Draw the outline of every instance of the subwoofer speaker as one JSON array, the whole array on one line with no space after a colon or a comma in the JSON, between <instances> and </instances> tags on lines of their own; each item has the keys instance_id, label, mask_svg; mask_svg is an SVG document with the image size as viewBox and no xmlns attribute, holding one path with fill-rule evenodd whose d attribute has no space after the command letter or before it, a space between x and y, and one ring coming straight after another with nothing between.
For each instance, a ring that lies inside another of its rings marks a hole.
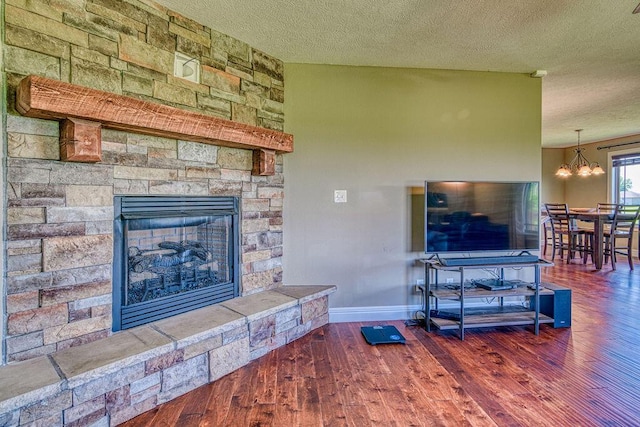
<instances>
[{"instance_id":1,"label":"subwoofer speaker","mask_svg":"<svg viewBox=\"0 0 640 427\"><path fill-rule=\"evenodd\" d=\"M554 319L553 326L554 328L571 327L571 289L559 287L555 285L547 284L542 285L548 289L553 290L554 294L552 295L540 295L540 313L553 318ZM532 298L531 303L533 309L535 305Z\"/></svg>"}]
</instances>

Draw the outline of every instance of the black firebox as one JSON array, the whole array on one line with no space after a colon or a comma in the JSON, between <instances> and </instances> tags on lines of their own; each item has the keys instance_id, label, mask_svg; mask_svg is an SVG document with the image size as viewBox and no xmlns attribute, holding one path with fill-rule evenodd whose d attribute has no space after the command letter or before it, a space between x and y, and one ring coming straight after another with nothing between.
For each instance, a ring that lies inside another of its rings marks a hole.
<instances>
[{"instance_id":1,"label":"black firebox","mask_svg":"<svg viewBox=\"0 0 640 427\"><path fill-rule=\"evenodd\" d=\"M235 197L116 196L115 201L113 283L113 331L127 329L234 298L239 294L239 200Z\"/></svg>"}]
</instances>

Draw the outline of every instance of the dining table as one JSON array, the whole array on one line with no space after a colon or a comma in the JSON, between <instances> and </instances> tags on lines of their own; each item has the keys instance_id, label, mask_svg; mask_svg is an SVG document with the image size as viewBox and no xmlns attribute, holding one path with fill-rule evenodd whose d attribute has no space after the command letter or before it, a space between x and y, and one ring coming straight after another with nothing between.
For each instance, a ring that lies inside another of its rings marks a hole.
<instances>
[{"instance_id":1,"label":"dining table","mask_svg":"<svg viewBox=\"0 0 640 427\"><path fill-rule=\"evenodd\" d=\"M569 209L569 214L570 218L582 221L593 223L594 240L593 245L593 262L596 269L598 270L602 269L604 252L604 225L613 221L613 213L606 213L598 212L597 209L586 208L582 209L575 208L573 209Z\"/></svg>"},{"instance_id":2,"label":"dining table","mask_svg":"<svg viewBox=\"0 0 640 427\"><path fill-rule=\"evenodd\" d=\"M609 213L599 212L594 208L574 208L569 210L569 216L574 219L587 222L592 222L594 225L593 260L596 269L598 270L602 269L604 252L604 225L613 223L614 213L608 212ZM618 214L618 218L623 219L629 219L633 218L633 215Z\"/></svg>"}]
</instances>

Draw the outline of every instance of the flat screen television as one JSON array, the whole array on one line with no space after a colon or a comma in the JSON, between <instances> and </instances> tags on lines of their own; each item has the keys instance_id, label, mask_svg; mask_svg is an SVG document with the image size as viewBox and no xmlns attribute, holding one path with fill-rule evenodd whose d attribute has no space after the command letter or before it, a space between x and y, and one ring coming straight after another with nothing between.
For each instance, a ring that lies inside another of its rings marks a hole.
<instances>
[{"instance_id":1,"label":"flat screen television","mask_svg":"<svg viewBox=\"0 0 640 427\"><path fill-rule=\"evenodd\" d=\"M540 250L539 230L540 222L539 182L488 182L466 181L462 182L444 181L426 181L425 186L425 253L440 255L455 253L500 252L517 255L521 251Z\"/></svg>"}]
</instances>

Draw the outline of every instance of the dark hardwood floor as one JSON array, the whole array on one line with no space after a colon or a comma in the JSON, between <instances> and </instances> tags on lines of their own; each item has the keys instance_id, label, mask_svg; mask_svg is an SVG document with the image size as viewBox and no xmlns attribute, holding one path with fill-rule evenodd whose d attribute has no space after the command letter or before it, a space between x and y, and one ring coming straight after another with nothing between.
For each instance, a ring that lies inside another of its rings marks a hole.
<instances>
[{"instance_id":1,"label":"dark hardwood floor","mask_svg":"<svg viewBox=\"0 0 640 427\"><path fill-rule=\"evenodd\" d=\"M614 272L608 264L599 272L590 264L565 264L558 259L555 267L543 269L543 280L572 288L572 328L555 328L542 324L539 336L534 335L531 327L511 327L467 330L465 341L460 341L454 332L427 333L422 327L404 325L403 321L329 324L221 379L156 408L129 421L126 426L392 426L640 426L640 265L631 272L623 258ZM394 324L408 340L406 344L369 346L362 338L359 327L368 324Z\"/></svg>"}]
</instances>

